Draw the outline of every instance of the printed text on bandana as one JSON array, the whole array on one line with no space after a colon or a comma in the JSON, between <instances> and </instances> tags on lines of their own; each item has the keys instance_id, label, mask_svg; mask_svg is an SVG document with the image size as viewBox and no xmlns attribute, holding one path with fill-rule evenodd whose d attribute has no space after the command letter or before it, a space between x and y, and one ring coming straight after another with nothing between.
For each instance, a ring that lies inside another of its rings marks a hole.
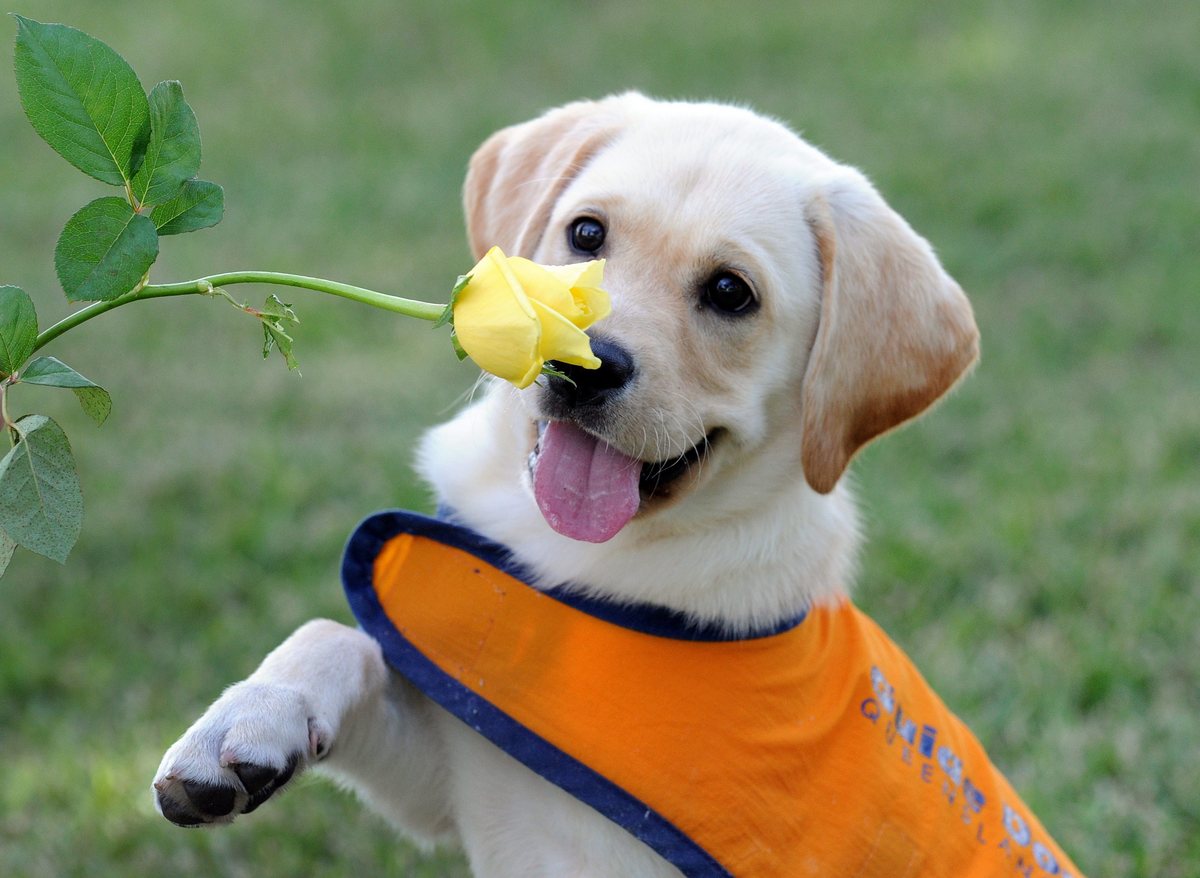
<instances>
[{"instance_id":1,"label":"printed text on bandana","mask_svg":"<svg viewBox=\"0 0 1200 878\"><path fill-rule=\"evenodd\" d=\"M914 782L939 785L948 808L957 809L965 832L972 832L979 845L995 845L1005 852L1016 874L1031 878L1044 875L1072 878L1071 873L1062 868L1048 846L1034 837L1026 819L1007 802L991 802L965 772L962 759L951 747L938 741L939 729L907 713L898 695L881 669L872 666L871 673L872 695L860 702L861 715L878 728L885 745L895 751L895 758L911 767Z\"/></svg>"}]
</instances>

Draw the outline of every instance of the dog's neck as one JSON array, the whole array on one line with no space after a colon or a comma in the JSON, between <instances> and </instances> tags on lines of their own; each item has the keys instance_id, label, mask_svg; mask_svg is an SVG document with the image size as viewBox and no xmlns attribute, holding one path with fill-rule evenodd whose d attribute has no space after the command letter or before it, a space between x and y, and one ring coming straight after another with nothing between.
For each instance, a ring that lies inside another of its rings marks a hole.
<instances>
[{"instance_id":1,"label":"dog's neck","mask_svg":"<svg viewBox=\"0 0 1200 878\"><path fill-rule=\"evenodd\" d=\"M793 448L765 449L732 478L725 473L677 506L634 520L612 540L599 544L578 542L555 533L544 521L527 486L528 427L512 414L516 404L507 392L493 392L451 421L427 433L420 450L420 467L441 503L453 508L460 522L507 546L537 576L540 587L567 585L593 597L663 606L739 632L764 627L845 595L852 579L858 539L857 516L848 489L840 486L827 496L810 490L797 471L795 478L781 481L779 473L796 458Z\"/></svg>"}]
</instances>

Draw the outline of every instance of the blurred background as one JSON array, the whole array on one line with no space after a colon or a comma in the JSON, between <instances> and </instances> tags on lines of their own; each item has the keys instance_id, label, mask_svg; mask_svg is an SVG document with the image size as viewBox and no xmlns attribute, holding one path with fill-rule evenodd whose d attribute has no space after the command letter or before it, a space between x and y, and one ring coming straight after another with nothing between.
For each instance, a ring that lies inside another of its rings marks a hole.
<instances>
[{"instance_id":1,"label":"blurred background","mask_svg":"<svg viewBox=\"0 0 1200 878\"><path fill-rule=\"evenodd\" d=\"M601 0L589 4L397 2L125 2L26 0L10 10L83 28L123 53L148 89L160 79L180 79L205 137L202 176L226 187L227 217L216 229L166 239L152 278L162 282L239 268L288 270L439 301L468 264L458 193L468 156L489 132L567 100L635 87L660 96L735 100L786 120L835 157L865 169L896 208L930 241L975 302L984 356L972 379L929 417L872 447L855 466L869 534L856 599L903 645L1087 874L1179 878L1200 874L1200 250L1200 6L1194 2L888 2L702 4L677 0ZM63 568L20 550L0 584L0 876L466 875L455 854L417 855L344 793L312 778L224 832L175 830L153 812L148 787L162 752L210 702L302 621L318 614L349 621L336 574L342 541L361 516L385 506L430 507L409 466L414 438L459 407L475 371L456 362L442 333L350 303L295 290L302 378L262 359L257 324L217 301L177 299L140 303L104 316L47 348L112 391L113 417L97 430L65 393L25 386L12 395L13 414L37 410L62 422L77 452L87 506L82 538ZM22 117L11 72L11 21L0 64L0 280L31 292L44 327L69 312L51 268L54 242L67 217L109 189L75 171L40 141ZM233 290L259 301L270 289Z\"/></svg>"}]
</instances>

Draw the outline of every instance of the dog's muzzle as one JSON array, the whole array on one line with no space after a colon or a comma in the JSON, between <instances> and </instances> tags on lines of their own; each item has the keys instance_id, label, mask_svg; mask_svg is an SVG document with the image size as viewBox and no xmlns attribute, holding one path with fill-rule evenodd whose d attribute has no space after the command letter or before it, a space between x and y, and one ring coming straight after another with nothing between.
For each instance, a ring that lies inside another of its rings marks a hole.
<instances>
[{"instance_id":1,"label":"dog's muzzle","mask_svg":"<svg viewBox=\"0 0 1200 878\"><path fill-rule=\"evenodd\" d=\"M639 372L631 354L617 343L602 337L592 339L592 349L603 364L596 370L554 363L563 376L551 376L540 396L537 439L530 455L529 468L536 502L547 523L559 533L577 540L603 542L614 537L644 506L670 498L674 487L705 457L720 430L709 431L695 446L666 460L642 460L608 443L603 437L611 434L612 420L622 401L631 393Z\"/></svg>"},{"instance_id":2,"label":"dog's muzzle","mask_svg":"<svg viewBox=\"0 0 1200 878\"><path fill-rule=\"evenodd\" d=\"M592 352L602 361L598 369L587 369L579 366L555 362L551 365L566 377L551 376L548 383L548 408L562 410L547 412L553 416L566 417L578 417L581 409L595 410L615 399L633 380L637 371L633 356L621 345L601 337L593 337L591 343Z\"/></svg>"}]
</instances>

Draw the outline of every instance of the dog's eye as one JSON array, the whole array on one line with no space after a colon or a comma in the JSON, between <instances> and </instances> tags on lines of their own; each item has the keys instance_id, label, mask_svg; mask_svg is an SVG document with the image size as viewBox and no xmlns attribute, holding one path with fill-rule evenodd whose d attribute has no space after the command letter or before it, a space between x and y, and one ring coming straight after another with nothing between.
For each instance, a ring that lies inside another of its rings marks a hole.
<instances>
[{"instance_id":1,"label":"dog's eye","mask_svg":"<svg viewBox=\"0 0 1200 878\"><path fill-rule=\"evenodd\" d=\"M604 243L606 232L604 225L597 220L589 217L582 217L573 221L568 230L568 242L572 249L581 253L596 253Z\"/></svg>"},{"instance_id":2,"label":"dog's eye","mask_svg":"<svg viewBox=\"0 0 1200 878\"><path fill-rule=\"evenodd\" d=\"M712 276L704 285L702 296L703 302L718 311L729 314L742 313L752 308L757 302L748 283L739 275L729 272L721 272Z\"/></svg>"}]
</instances>

